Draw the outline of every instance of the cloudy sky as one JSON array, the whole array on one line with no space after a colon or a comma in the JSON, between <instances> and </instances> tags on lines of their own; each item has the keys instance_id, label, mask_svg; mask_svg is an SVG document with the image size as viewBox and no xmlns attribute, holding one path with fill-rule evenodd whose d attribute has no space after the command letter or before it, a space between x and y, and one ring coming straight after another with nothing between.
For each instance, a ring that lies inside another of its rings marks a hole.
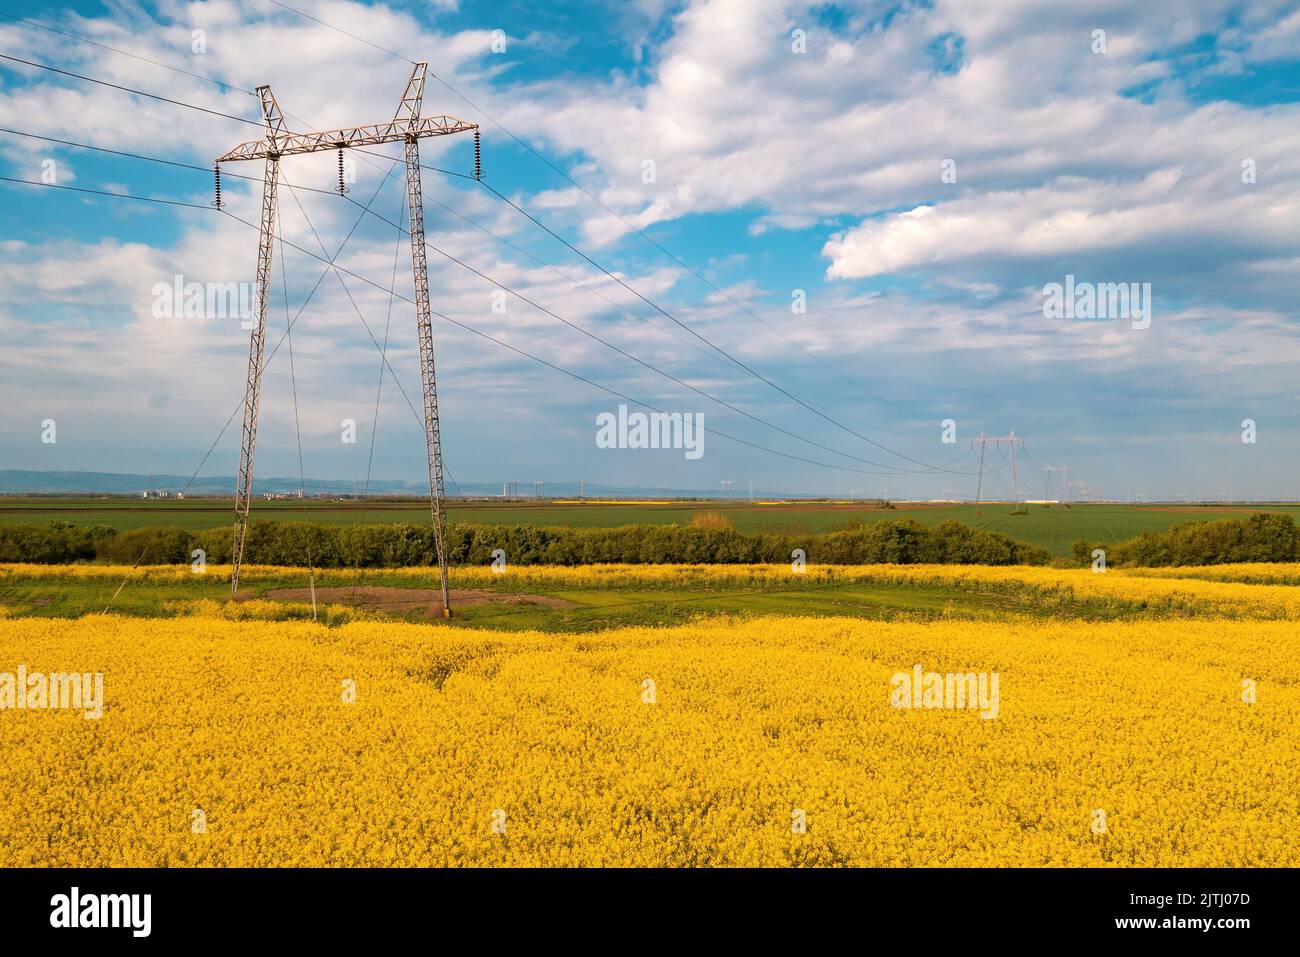
<instances>
[{"instance_id":1,"label":"cloudy sky","mask_svg":"<svg viewBox=\"0 0 1300 957\"><path fill-rule=\"evenodd\" d=\"M212 208L212 160L260 133L254 86L270 84L294 131L368 124L392 118L415 59L430 63L423 111L481 124L484 184L474 182L470 134L421 141L424 183L443 433L452 489L506 481L713 489L930 497L974 495L972 436L1023 436L1017 478L1030 496L1045 494L1044 466L1069 466L1071 481L1109 497L1300 497L1300 5L1280 2L978 2L799 4L751 0L440 3L292 0L234 0L2 5L1 53L191 105L185 107L0 58L0 176L47 185L0 182L0 468L189 473L212 475L234 474L243 390L249 337L238 316L167 314L159 286L253 281L263 164L224 166L224 214ZM418 360L399 145L349 159L349 199L338 198L335 154L285 159L267 354L293 329L266 369L256 473L296 477L300 432L307 476L420 480L424 470ZM624 402L614 392L659 409L704 414L705 452L597 448L595 416ZM1146 315L1049 315L1044 288L1068 279L1077 290L1132 283ZM988 448L986 493L1010 494L1004 447ZM50 142L23 133L166 160L192 169Z\"/></svg>"}]
</instances>

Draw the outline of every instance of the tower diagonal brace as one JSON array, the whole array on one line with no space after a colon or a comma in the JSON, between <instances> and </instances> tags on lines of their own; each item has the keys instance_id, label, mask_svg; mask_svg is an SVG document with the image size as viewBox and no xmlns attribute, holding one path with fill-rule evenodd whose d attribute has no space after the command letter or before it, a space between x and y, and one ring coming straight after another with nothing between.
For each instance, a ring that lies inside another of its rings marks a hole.
<instances>
[{"instance_id":1,"label":"tower diagonal brace","mask_svg":"<svg viewBox=\"0 0 1300 957\"><path fill-rule=\"evenodd\" d=\"M432 520L439 568L441 594L445 617L451 617L449 598L443 464L435 368L435 356L428 282L418 138L411 134L405 142L407 199L419 346Z\"/></svg>"},{"instance_id":2,"label":"tower diagonal brace","mask_svg":"<svg viewBox=\"0 0 1300 957\"><path fill-rule=\"evenodd\" d=\"M245 547L248 518L253 491L253 465L262 375L266 325L272 268L278 188L279 156L267 156L265 171L256 284L255 314L252 319L244 408L241 448L236 493L236 516L232 542L232 597L237 597L242 561Z\"/></svg>"}]
</instances>

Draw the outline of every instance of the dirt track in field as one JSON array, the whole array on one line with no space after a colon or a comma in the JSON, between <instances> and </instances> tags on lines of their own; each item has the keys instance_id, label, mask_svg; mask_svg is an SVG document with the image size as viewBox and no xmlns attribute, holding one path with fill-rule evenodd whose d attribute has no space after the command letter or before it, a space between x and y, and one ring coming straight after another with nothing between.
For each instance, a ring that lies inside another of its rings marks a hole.
<instances>
[{"instance_id":1,"label":"dirt track in field","mask_svg":"<svg viewBox=\"0 0 1300 957\"><path fill-rule=\"evenodd\" d=\"M439 618L443 616L443 605L440 592L432 589L417 589L387 586L360 586L317 588L315 594L317 603L340 604L374 612L404 614L421 611L426 617ZM504 593L478 589L451 589L448 595L453 609L489 604L516 605L535 605L558 609L577 607L575 603L564 599L521 593ZM240 595L240 599L260 597L274 600L310 602L313 594L309 588L272 589L262 596Z\"/></svg>"}]
</instances>

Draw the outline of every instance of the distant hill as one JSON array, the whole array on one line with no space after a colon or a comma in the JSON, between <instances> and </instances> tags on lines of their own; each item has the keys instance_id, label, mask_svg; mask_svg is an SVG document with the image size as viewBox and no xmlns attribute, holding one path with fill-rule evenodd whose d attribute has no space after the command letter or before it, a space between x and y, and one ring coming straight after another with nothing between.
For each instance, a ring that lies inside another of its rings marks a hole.
<instances>
[{"instance_id":1,"label":"distant hill","mask_svg":"<svg viewBox=\"0 0 1300 957\"><path fill-rule=\"evenodd\" d=\"M182 491L191 496L234 496L235 476L190 477L170 474L155 475L85 471L0 470L0 495L140 495L147 490L176 493ZM606 498L719 499L718 490L670 488L659 486L609 486L599 482L545 481L540 491L546 498ZM419 482L372 479L369 484L370 495L428 497L428 486ZM503 482L458 482L449 477L446 488L449 497L502 497ZM350 495L364 491L364 483L347 480L305 479L304 487L307 495L327 494ZM299 489L298 478L254 477L254 493L295 495ZM537 493L532 481L511 482L510 496L528 498ZM763 491L761 499L802 498L798 493ZM738 492L727 497L743 502L748 496Z\"/></svg>"},{"instance_id":2,"label":"distant hill","mask_svg":"<svg viewBox=\"0 0 1300 957\"><path fill-rule=\"evenodd\" d=\"M0 494L141 494L147 490L165 490L174 493L184 490L191 495L233 495L236 483L235 476L197 477L192 482L189 476L161 474L151 475L81 471L54 471L0 470ZM293 494L299 490L299 480L295 478L254 478L254 494L267 492ZM352 493L356 485L352 481L309 479L305 481L306 493ZM421 489L402 481L372 480L369 484L370 493L399 494L420 494Z\"/></svg>"}]
</instances>

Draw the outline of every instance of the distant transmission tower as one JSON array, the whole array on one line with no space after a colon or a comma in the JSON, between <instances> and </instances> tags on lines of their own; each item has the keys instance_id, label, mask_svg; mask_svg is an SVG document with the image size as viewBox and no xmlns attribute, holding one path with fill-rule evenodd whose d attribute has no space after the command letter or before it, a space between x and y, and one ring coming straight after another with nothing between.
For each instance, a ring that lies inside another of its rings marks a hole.
<instances>
[{"instance_id":1,"label":"distant transmission tower","mask_svg":"<svg viewBox=\"0 0 1300 957\"><path fill-rule=\"evenodd\" d=\"M1048 497L1050 498L1053 485L1053 475L1059 475L1061 488L1060 501L1064 502L1068 501L1068 493L1069 483L1068 481L1069 467L1048 465L1042 468L1046 476L1046 482Z\"/></svg>"},{"instance_id":2,"label":"distant transmission tower","mask_svg":"<svg viewBox=\"0 0 1300 957\"><path fill-rule=\"evenodd\" d=\"M1024 441L1012 431L1008 436L1000 437L989 437L983 433L976 439L972 439L972 449L978 444L980 453L979 468L979 476L977 484L976 505L980 504L982 500L982 483L984 471L985 451L987 445L999 446L1004 443L1010 448L1010 466L1014 497L1017 505L1019 502L1018 483L1015 458L1015 447Z\"/></svg>"},{"instance_id":3,"label":"distant transmission tower","mask_svg":"<svg viewBox=\"0 0 1300 957\"><path fill-rule=\"evenodd\" d=\"M427 268L418 141L422 138L474 131L476 177L479 169L479 126L448 116L420 117L427 65L416 62L394 119L383 123L318 132L290 133L269 85L256 87L267 131L263 139L243 143L215 160L216 204L220 209L220 165L226 162L266 159L256 280L256 314L251 335L243 421L243 433L236 494L236 517L232 547L232 595L237 594L253 484L253 462L262 375L267 313L278 200L279 162L283 156L338 150L340 173L339 193L344 193L343 149L400 142L405 145L406 185L424 404L424 419L432 515L445 616L450 618L443 470Z\"/></svg>"}]
</instances>

